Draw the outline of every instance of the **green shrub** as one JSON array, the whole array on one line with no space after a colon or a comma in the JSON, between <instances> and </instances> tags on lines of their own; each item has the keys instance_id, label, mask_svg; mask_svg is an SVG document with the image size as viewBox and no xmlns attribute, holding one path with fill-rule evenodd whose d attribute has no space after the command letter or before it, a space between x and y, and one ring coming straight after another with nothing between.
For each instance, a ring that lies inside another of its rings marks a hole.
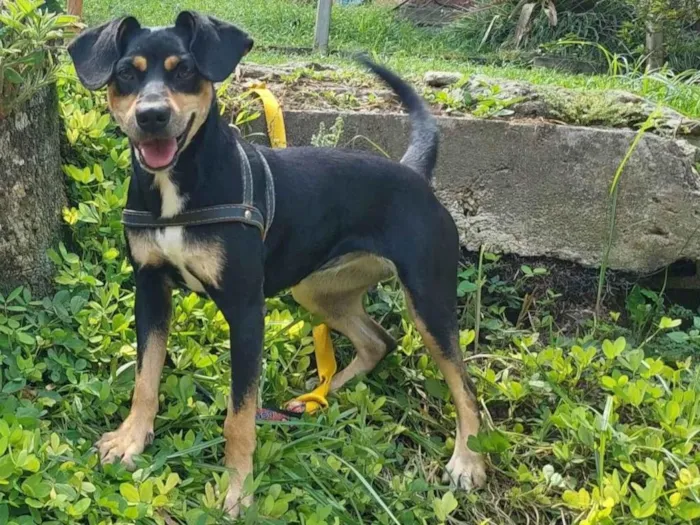
<instances>
[{"instance_id":1,"label":"green shrub","mask_svg":"<svg viewBox=\"0 0 700 525\"><path fill-rule=\"evenodd\" d=\"M603 58L592 48L578 48L560 47L555 44L562 39L592 42L615 54L627 56L633 62L645 56L646 21L651 21L663 31L665 51L671 68L678 72L690 69L700 69L700 33L692 27L700 18L700 5L694 0L597 0L585 1L573 0L528 2L509 0L495 4L489 0L482 2L489 7L463 18L456 31L483 47L493 49L516 47L523 49L537 49L543 46L549 51L559 54L571 54L599 61Z\"/></svg>"},{"instance_id":2,"label":"green shrub","mask_svg":"<svg viewBox=\"0 0 700 525\"><path fill-rule=\"evenodd\" d=\"M57 68L56 52L62 43L67 31L75 21L74 17L51 13L40 8L44 4L43 0L9 0L0 3L0 119L7 115L14 109L33 96L38 90L54 81Z\"/></svg>"}]
</instances>

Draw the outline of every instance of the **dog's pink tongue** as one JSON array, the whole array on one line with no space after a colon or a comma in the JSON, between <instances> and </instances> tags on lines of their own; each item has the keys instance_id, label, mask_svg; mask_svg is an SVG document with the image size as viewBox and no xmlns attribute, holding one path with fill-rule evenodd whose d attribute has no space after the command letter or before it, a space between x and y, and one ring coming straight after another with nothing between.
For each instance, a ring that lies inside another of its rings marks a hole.
<instances>
[{"instance_id":1,"label":"dog's pink tongue","mask_svg":"<svg viewBox=\"0 0 700 525\"><path fill-rule=\"evenodd\" d=\"M177 142L175 138L170 139L159 139L143 142L139 144L139 149L144 160L149 167L155 168L159 168L167 166L171 163L177 151Z\"/></svg>"}]
</instances>

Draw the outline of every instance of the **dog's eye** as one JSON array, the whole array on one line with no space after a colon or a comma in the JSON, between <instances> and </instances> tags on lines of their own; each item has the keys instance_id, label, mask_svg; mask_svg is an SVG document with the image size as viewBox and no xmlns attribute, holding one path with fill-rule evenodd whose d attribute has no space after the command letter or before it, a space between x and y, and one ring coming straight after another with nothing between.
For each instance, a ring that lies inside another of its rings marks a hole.
<instances>
[{"instance_id":1,"label":"dog's eye","mask_svg":"<svg viewBox=\"0 0 700 525\"><path fill-rule=\"evenodd\" d=\"M118 79L124 82L129 82L133 80L134 80L135 76L134 72L129 68L123 68L117 71L117 75Z\"/></svg>"},{"instance_id":2,"label":"dog's eye","mask_svg":"<svg viewBox=\"0 0 700 525\"><path fill-rule=\"evenodd\" d=\"M185 80L191 78L194 72L192 67L188 64L184 62L181 62L176 69L175 74L176 78L181 80Z\"/></svg>"}]
</instances>

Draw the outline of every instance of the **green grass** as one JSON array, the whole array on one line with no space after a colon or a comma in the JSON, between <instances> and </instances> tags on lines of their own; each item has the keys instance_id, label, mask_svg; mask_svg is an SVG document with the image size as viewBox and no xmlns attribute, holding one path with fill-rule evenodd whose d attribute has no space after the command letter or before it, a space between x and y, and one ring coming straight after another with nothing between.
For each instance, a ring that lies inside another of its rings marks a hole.
<instances>
[{"instance_id":1,"label":"green grass","mask_svg":"<svg viewBox=\"0 0 700 525\"><path fill-rule=\"evenodd\" d=\"M180 9L196 9L232 21L249 32L260 46L311 47L314 31L316 3L312 1L290 0L263 0L237 1L196 0L153 2L141 2L134 0L127 0L123 2L95 1L86 3L85 10L86 21L93 23L124 14L132 14L144 23L151 24L171 23ZM332 27L333 48L350 50L363 50L370 49L383 53L392 53L407 49L419 55L443 54L469 51L465 44L455 46L451 35L428 29L415 28L410 22L397 20L388 8L371 6L350 8L335 6L333 10Z\"/></svg>"}]
</instances>

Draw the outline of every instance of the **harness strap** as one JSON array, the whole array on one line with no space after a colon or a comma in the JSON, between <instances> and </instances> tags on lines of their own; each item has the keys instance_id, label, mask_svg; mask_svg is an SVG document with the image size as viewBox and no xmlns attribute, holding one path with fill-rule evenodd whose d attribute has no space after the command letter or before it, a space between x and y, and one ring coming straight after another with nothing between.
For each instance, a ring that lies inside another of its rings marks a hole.
<instances>
[{"instance_id":1,"label":"harness strap","mask_svg":"<svg viewBox=\"0 0 700 525\"><path fill-rule=\"evenodd\" d=\"M184 212L169 218L156 217L149 212L125 209L122 214L122 225L133 228L159 228L177 226L192 226L233 222L238 222L254 226L264 234L266 230L263 216L261 212L253 206L244 204L230 204L213 206Z\"/></svg>"},{"instance_id":2,"label":"harness strap","mask_svg":"<svg viewBox=\"0 0 700 525\"><path fill-rule=\"evenodd\" d=\"M251 166L248 156L240 141L236 139L236 145L240 158L243 195L243 204L252 206L254 202L254 185Z\"/></svg>"},{"instance_id":3,"label":"harness strap","mask_svg":"<svg viewBox=\"0 0 700 525\"><path fill-rule=\"evenodd\" d=\"M243 200L242 204L229 204L212 206L186 211L169 218L157 217L146 211L125 209L122 214L122 225L132 228L158 228L178 226L193 226L237 222L254 226L260 230L264 240L272 224L275 212L275 198L274 179L268 163L265 157L261 152L254 148L265 173L265 192L266 218L254 204L254 183L252 170L249 157L240 141L236 140L236 145L240 158Z\"/></svg>"}]
</instances>

